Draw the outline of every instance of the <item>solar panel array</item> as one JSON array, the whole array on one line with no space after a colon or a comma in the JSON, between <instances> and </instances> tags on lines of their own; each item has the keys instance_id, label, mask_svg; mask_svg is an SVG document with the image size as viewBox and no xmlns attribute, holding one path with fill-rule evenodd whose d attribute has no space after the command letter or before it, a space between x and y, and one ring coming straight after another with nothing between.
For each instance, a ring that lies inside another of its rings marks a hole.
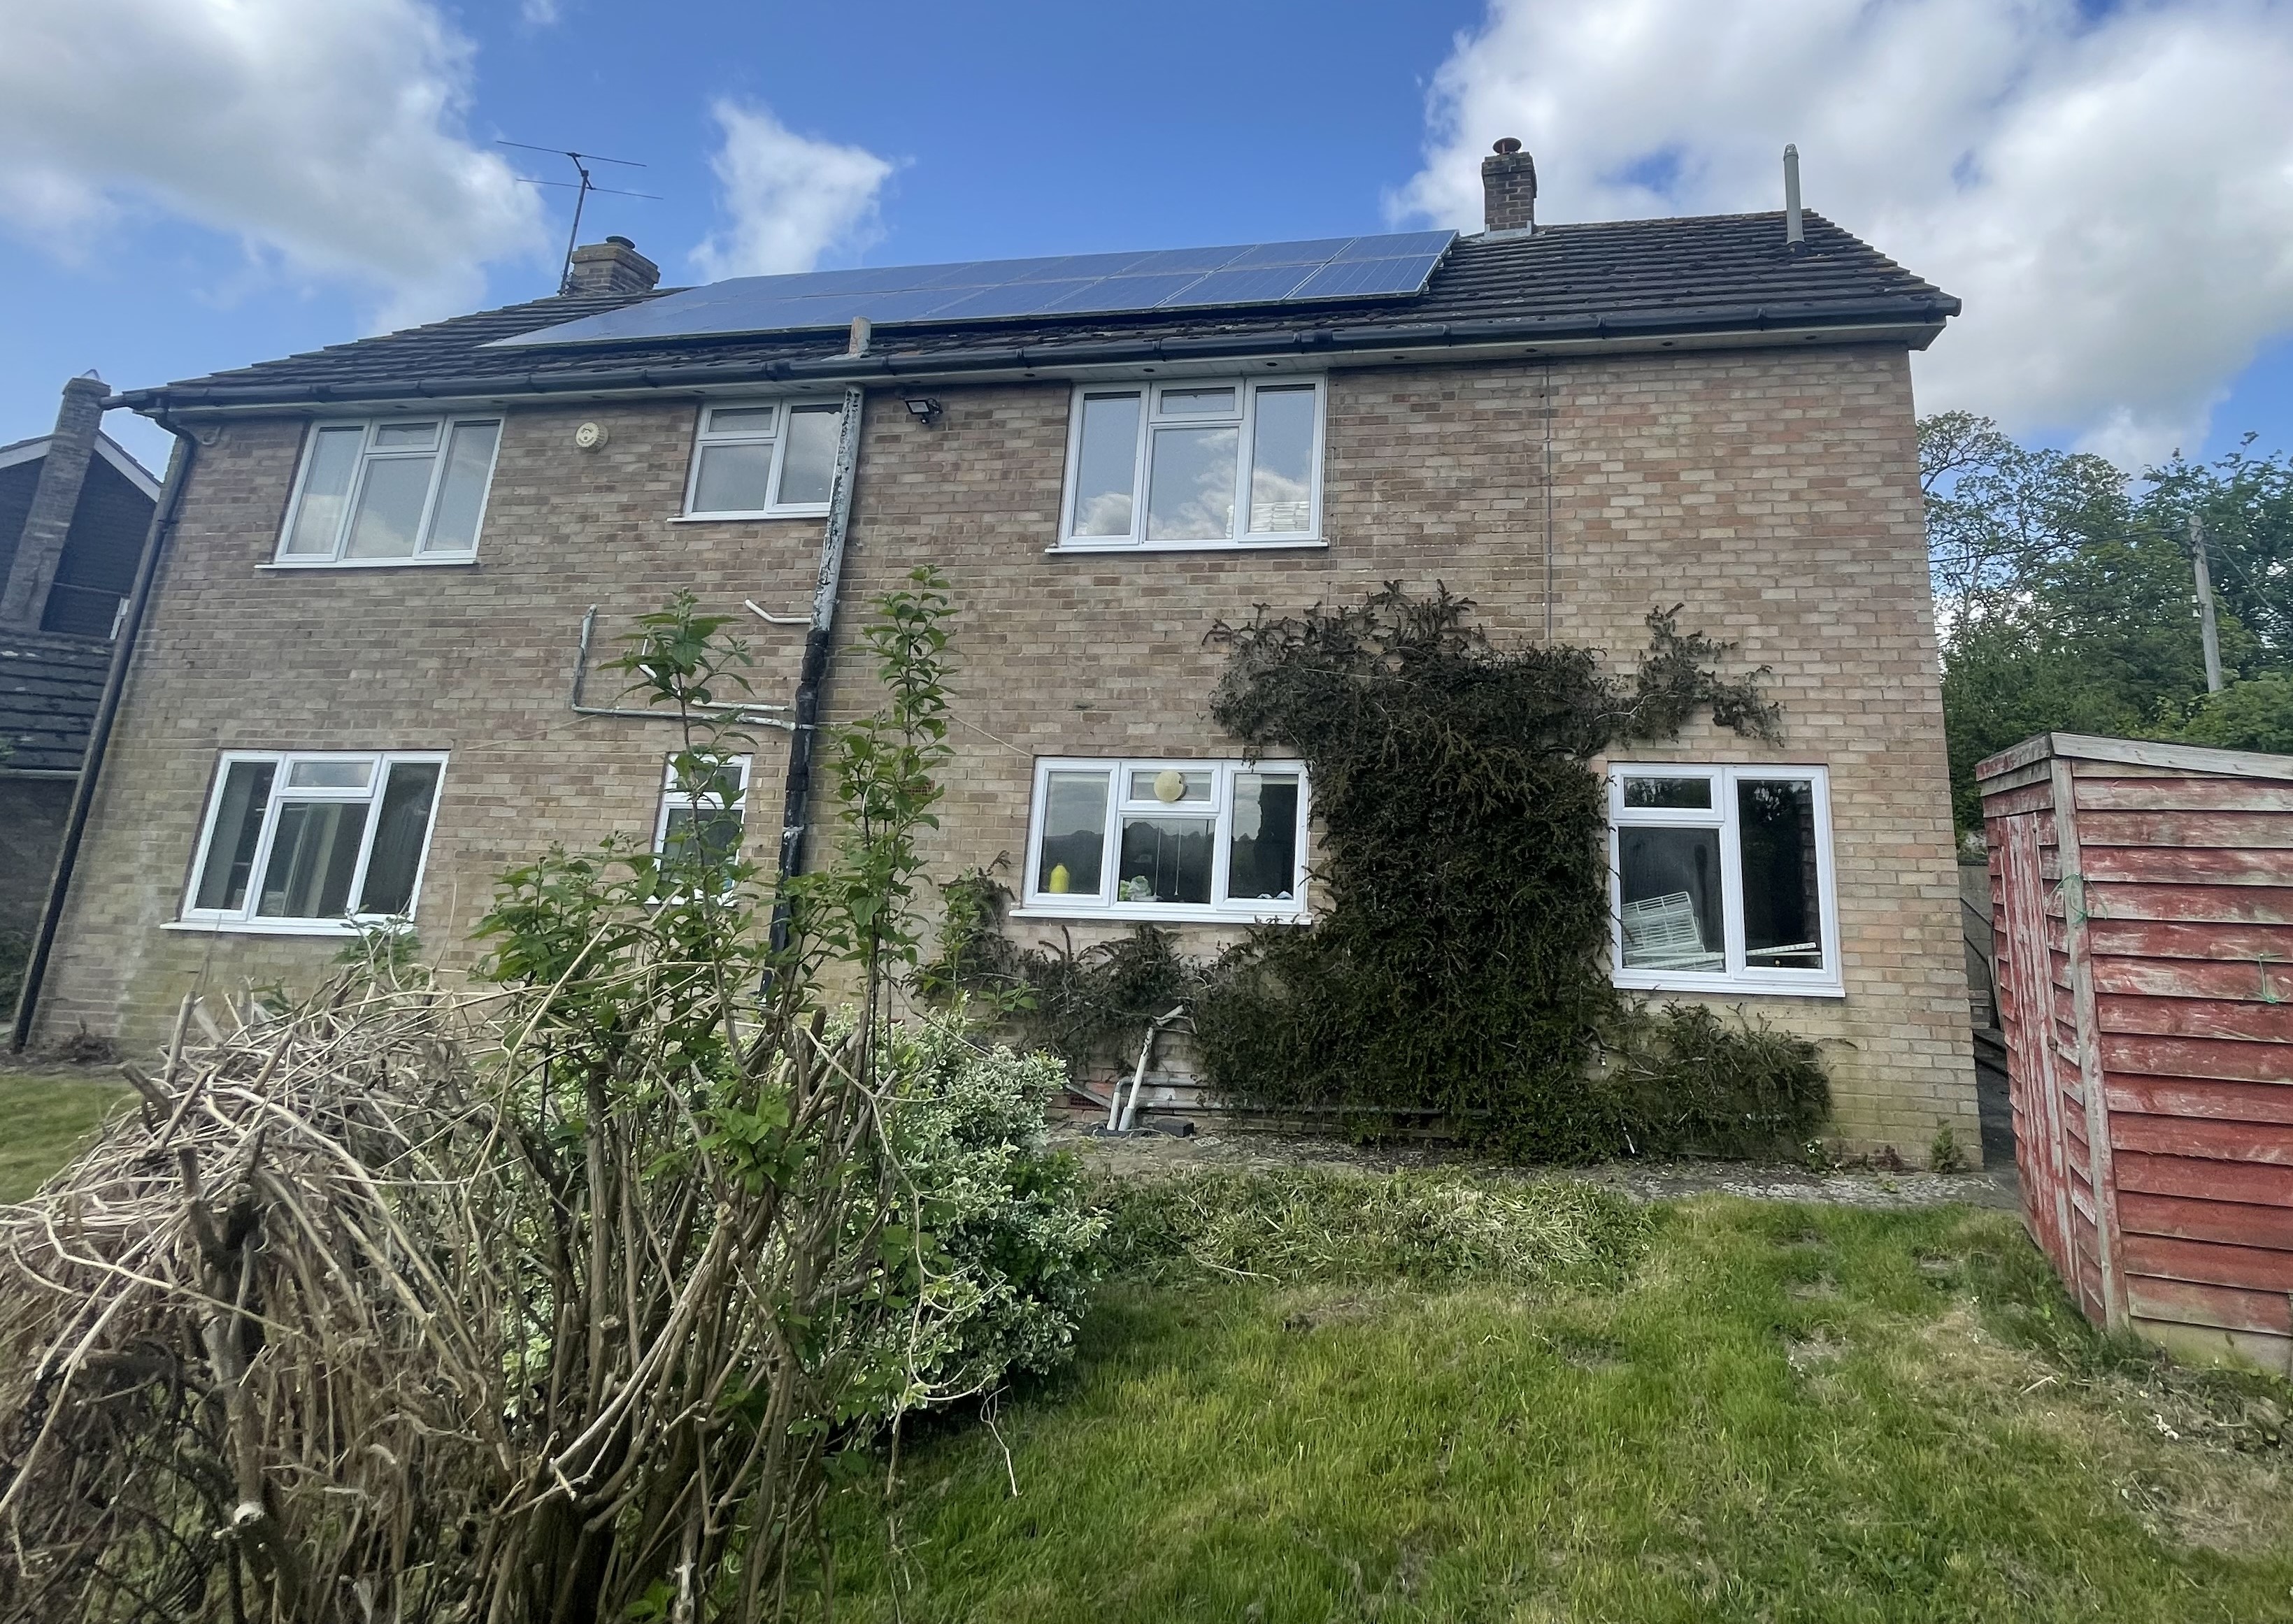
<instances>
[{"instance_id":1,"label":"solar panel array","mask_svg":"<svg viewBox=\"0 0 2293 1624\"><path fill-rule=\"evenodd\" d=\"M872 323L946 322L1396 296L1418 294L1455 237L1445 230L1279 243L737 278L496 342L509 347L837 328L863 316Z\"/></svg>"}]
</instances>

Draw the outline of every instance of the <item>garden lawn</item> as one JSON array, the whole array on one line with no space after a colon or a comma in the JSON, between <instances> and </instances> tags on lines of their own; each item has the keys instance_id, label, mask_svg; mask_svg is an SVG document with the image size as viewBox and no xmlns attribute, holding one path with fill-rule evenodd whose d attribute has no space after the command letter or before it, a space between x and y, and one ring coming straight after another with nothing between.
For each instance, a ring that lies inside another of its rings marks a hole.
<instances>
[{"instance_id":1,"label":"garden lawn","mask_svg":"<svg viewBox=\"0 0 2293 1624\"><path fill-rule=\"evenodd\" d=\"M64 1165L94 1134L107 1112L130 1093L126 1084L90 1080L81 1076L0 1071L0 1202L20 1201L29 1196L48 1176Z\"/></svg>"},{"instance_id":2,"label":"garden lawn","mask_svg":"<svg viewBox=\"0 0 2293 1624\"><path fill-rule=\"evenodd\" d=\"M1621 1289L1366 1281L1297 1285L1203 1271L1109 1283L1083 1329L1076 1365L1034 1393L1004 1399L991 1431L968 1409L905 1441L896 1520L887 1529L882 1455L851 1458L830 1511L838 1620L1325 1624L1325 1620L2293 1620L2293 1469L2273 1418L2283 1385L2178 1372L2087 1330L2010 1216L1951 1208L1893 1214L1704 1198L1665 1208Z\"/></svg>"}]
</instances>

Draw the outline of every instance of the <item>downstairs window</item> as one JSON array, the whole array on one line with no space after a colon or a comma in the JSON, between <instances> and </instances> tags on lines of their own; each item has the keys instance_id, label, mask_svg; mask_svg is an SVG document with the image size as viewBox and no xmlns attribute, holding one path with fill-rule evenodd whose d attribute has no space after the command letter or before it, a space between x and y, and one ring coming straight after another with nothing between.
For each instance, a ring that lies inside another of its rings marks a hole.
<instances>
[{"instance_id":1,"label":"downstairs window","mask_svg":"<svg viewBox=\"0 0 2293 1624\"><path fill-rule=\"evenodd\" d=\"M1305 770L1293 762L1049 760L1039 763L1035 780L1024 907L1033 914L1144 919L1286 917L1303 914L1308 815Z\"/></svg>"},{"instance_id":2,"label":"downstairs window","mask_svg":"<svg viewBox=\"0 0 2293 1624\"><path fill-rule=\"evenodd\" d=\"M1608 774L1614 981L1620 987L1652 990L1835 993L1841 990L1827 772L1816 767L1649 765L1613 764Z\"/></svg>"},{"instance_id":3,"label":"downstairs window","mask_svg":"<svg viewBox=\"0 0 2293 1624\"><path fill-rule=\"evenodd\" d=\"M446 755L428 753L224 753L210 798L182 920L221 926L327 933L413 915Z\"/></svg>"}]
</instances>

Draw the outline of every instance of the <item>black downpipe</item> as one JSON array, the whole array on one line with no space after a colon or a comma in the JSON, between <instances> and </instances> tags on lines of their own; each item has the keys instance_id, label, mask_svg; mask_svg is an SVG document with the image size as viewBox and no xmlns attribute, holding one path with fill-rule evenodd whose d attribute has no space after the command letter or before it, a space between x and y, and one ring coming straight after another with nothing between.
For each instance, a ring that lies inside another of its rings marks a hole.
<instances>
[{"instance_id":1,"label":"black downpipe","mask_svg":"<svg viewBox=\"0 0 2293 1624\"><path fill-rule=\"evenodd\" d=\"M839 450L809 629L806 640L791 713L793 730L785 781L783 817L778 865L779 884L770 928L770 944L776 953L786 949L791 936L791 910L785 883L801 872L817 738L821 694L832 654L834 625L858 458L864 391L856 384L846 390Z\"/></svg>"},{"instance_id":2,"label":"black downpipe","mask_svg":"<svg viewBox=\"0 0 2293 1624\"><path fill-rule=\"evenodd\" d=\"M123 696L129 669L167 537L174 528L199 445L195 437L158 413L154 417L177 440L164 489L146 538L90 733L49 888L19 995L9 1046L11 1052L20 1053L28 1042L39 996L92 808L97 781Z\"/></svg>"}]
</instances>

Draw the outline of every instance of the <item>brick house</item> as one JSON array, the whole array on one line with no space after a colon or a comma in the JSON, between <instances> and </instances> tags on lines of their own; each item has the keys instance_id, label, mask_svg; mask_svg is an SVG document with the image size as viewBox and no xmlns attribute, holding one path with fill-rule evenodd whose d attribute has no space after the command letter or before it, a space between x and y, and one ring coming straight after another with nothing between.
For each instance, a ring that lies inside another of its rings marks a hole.
<instances>
[{"instance_id":1,"label":"brick house","mask_svg":"<svg viewBox=\"0 0 2293 1624\"><path fill-rule=\"evenodd\" d=\"M12 962L37 924L113 655L115 633L141 558L159 491L158 482L100 427L108 386L91 374L68 381L52 432L0 447L0 966ZM0 1001L11 979L0 967Z\"/></svg>"},{"instance_id":2,"label":"brick house","mask_svg":"<svg viewBox=\"0 0 2293 1624\"><path fill-rule=\"evenodd\" d=\"M756 279L662 295L652 266L620 238L579 250L562 295L117 398L187 436L158 582L29 1033L90 1027L136 1046L159 1040L187 988L312 978L339 947L344 912L410 913L427 949L459 964L498 872L551 843L664 829L692 812L664 778L665 726L619 715L597 682L573 705L585 616L602 642L681 587L749 622L758 697L785 704L798 687L824 537L841 537L841 642L824 639L828 719L874 703L847 632L866 602L928 561L953 583L960 712L936 864L946 874L1009 853L1019 932L1091 940L1146 918L1178 925L1193 950L1308 906L1311 788L1293 765L1244 763L1203 715L1220 658L1202 641L1212 620L1446 580L1499 636L1590 643L1629 664L1657 606L1771 667L1788 737L1770 748L1699 723L1675 744L1612 763L1616 980L1649 994L1738 1005L1827 1043L1843 1139L1920 1155L1940 1125L1979 1140L1908 365L1958 305L1826 219L1780 214L1535 227L1529 156L1506 142L1487 161L1487 230L1224 250ZM737 791L751 840L774 839L790 734L766 731Z\"/></svg>"}]
</instances>

